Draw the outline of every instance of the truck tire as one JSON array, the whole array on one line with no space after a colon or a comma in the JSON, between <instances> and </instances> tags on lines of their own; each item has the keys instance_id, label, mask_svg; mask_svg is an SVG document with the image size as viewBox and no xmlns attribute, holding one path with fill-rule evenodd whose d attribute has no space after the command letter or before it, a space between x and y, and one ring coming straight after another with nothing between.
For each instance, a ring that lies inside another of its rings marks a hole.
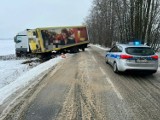
<instances>
[{"instance_id":1,"label":"truck tire","mask_svg":"<svg viewBox=\"0 0 160 120\"><path fill-rule=\"evenodd\" d=\"M82 47L82 51L85 51L85 47Z\"/></svg>"},{"instance_id":2,"label":"truck tire","mask_svg":"<svg viewBox=\"0 0 160 120\"><path fill-rule=\"evenodd\" d=\"M40 59L43 61L46 61L52 58L52 53L50 52L46 53L44 53L40 55Z\"/></svg>"},{"instance_id":3,"label":"truck tire","mask_svg":"<svg viewBox=\"0 0 160 120\"><path fill-rule=\"evenodd\" d=\"M21 57L20 53L16 53L16 57Z\"/></svg>"},{"instance_id":4,"label":"truck tire","mask_svg":"<svg viewBox=\"0 0 160 120\"><path fill-rule=\"evenodd\" d=\"M16 55L19 57L25 58L26 57L26 53L22 51Z\"/></svg>"},{"instance_id":5,"label":"truck tire","mask_svg":"<svg viewBox=\"0 0 160 120\"><path fill-rule=\"evenodd\" d=\"M71 53L75 53L79 52L79 48L77 47L72 47L70 51Z\"/></svg>"}]
</instances>

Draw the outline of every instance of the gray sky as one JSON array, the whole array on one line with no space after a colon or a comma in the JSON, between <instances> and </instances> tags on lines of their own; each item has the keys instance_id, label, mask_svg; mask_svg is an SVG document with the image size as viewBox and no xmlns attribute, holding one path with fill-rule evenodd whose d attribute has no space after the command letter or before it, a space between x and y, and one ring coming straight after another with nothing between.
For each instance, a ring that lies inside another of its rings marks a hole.
<instances>
[{"instance_id":1,"label":"gray sky","mask_svg":"<svg viewBox=\"0 0 160 120\"><path fill-rule=\"evenodd\" d=\"M84 21L84 19L89 13L92 3L93 0L0 0L0 38L10 38L14 37L17 33L24 30L28 28L46 27L59 26L68 26L81 25Z\"/></svg>"}]
</instances>

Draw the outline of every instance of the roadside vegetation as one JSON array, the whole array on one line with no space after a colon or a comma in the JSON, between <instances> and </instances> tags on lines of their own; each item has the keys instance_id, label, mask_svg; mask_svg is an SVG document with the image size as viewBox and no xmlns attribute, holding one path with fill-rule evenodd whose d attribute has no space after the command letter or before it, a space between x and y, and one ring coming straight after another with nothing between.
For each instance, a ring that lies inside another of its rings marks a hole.
<instances>
[{"instance_id":1,"label":"roadside vegetation","mask_svg":"<svg viewBox=\"0 0 160 120\"><path fill-rule=\"evenodd\" d=\"M156 50L160 47L160 1L158 0L94 0L92 6L90 14L87 16L86 21L85 21L88 27L89 37L90 37L91 43L98 44L108 47L112 46L115 42L126 43L130 41L137 40L141 40L142 44L145 43L151 46Z\"/></svg>"}]
</instances>

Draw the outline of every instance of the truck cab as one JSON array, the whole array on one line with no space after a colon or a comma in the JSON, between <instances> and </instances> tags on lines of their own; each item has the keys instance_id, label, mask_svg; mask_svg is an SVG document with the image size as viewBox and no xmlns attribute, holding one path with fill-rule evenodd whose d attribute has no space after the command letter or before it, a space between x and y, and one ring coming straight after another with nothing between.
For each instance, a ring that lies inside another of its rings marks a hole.
<instances>
[{"instance_id":1,"label":"truck cab","mask_svg":"<svg viewBox=\"0 0 160 120\"><path fill-rule=\"evenodd\" d=\"M29 52L29 43L28 34L26 33L28 33L26 29L25 31L19 32L14 38L15 46L16 50L15 48L16 54L16 56L22 56L20 55L25 54Z\"/></svg>"},{"instance_id":2,"label":"truck cab","mask_svg":"<svg viewBox=\"0 0 160 120\"><path fill-rule=\"evenodd\" d=\"M40 48L39 41L38 43L38 38L37 38L35 30L27 29L27 30L20 32L14 37L16 51L16 55L17 57L26 56L27 54L32 52L33 53L37 52Z\"/></svg>"}]
</instances>

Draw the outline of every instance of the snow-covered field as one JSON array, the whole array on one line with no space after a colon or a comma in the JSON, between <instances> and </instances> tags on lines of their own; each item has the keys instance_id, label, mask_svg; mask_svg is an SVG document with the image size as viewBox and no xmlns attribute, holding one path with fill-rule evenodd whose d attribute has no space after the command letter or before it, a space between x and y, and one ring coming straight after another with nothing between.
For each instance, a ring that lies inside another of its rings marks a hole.
<instances>
[{"instance_id":1,"label":"snow-covered field","mask_svg":"<svg viewBox=\"0 0 160 120\"><path fill-rule=\"evenodd\" d=\"M27 71L31 69L33 66L29 66L28 64L20 64L26 60L4 60L6 61L0 60L0 89L5 86L16 80L16 79Z\"/></svg>"},{"instance_id":2,"label":"snow-covered field","mask_svg":"<svg viewBox=\"0 0 160 120\"><path fill-rule=\"evenodd\" d=\"M15 54L15 45L14 40L0 40L0 56L6 55Z\"/></svg>"},{"instance_id":3,"label":"snow-covered field","mask_svg":"<svg viewBox=\"0 0 160 120\"><path fill-rule=\"evenodd\" d=\"M95 45L91 44L92 45L103 50L110 50L110 48L107 48L100 45L96 44Z\"/></svg>"}]
</instances>

